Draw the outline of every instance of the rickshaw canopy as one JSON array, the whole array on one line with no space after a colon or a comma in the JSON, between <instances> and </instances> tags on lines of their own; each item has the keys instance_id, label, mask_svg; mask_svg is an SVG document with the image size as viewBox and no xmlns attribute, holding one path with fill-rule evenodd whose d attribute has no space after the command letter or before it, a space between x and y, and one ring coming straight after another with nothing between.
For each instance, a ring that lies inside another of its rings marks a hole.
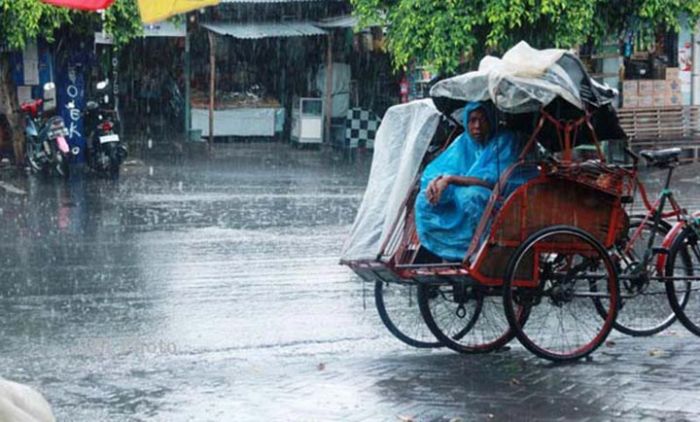
<instances>
[{"instance_id":1,"label":"rickshaw canopy","mask_svg":"<svg viewBox=\"0 0 700 422\"><path fill-rule=\"evenodd\" d=\"M430 94L438 104L443 100L463 102L491 100L499 110L509 113L522 113L535 112L548 105L557 98L561 98L578 109L584 110L587 104L595 108L603 107L610 104L617 94L616 90L596 82L589 76L580 60L569 51L560 49L537 50L522 41L505 53L502 58L487 56L482 59L477 70L440 81L432 87Z\"/></svg>"}]
</instances>

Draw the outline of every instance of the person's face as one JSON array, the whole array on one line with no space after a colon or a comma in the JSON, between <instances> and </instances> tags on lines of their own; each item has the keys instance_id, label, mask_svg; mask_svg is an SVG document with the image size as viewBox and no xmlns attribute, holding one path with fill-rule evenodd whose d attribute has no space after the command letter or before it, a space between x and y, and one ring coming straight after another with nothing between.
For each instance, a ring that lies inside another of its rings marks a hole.
<instances>
[{"instance_id":1,"label":"person's face","mask_svg":"<svg viewBox=\"0 0 700 422\"><path fill-rule=\"evenodd\" d=\"M481 109L476 109L469 114L468 121L468 129L470 134L472 138L478 142L483 143L487 139L490 132L490 125L485 112Z\"/></svg>"}]
</instances>

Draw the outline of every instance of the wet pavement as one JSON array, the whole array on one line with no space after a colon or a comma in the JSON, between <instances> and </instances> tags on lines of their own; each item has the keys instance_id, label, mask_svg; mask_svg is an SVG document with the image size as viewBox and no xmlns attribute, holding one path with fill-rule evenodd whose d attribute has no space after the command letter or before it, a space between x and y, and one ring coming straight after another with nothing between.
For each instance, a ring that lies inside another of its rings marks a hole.
<instances>
[{"instance_id":1,"label":"wet pavement","mask_svg":"<svg viewBox=\"0 0 700 422\"><path fill-rule=\"evenodd\" d=\"M227 157L210 162L175 164L164 161L128 167L118 181L76 177L68 183L3 174L0 183L0 323L0 375L40 388L52 404L59 421L250 421L273 420L336 421L579 420L700 420L700 341L677 324L653 338L632 338L617 334L589 360L561 367L536 359L514 342L509 350L487 355L461 356L445 350L416 350L394 340L376 315L371 286L363 286L349 270L337 264L339 252L362 195L368 167L361 161L349 165L317 151L295 151L281 145L231 145ZM681 175L692 198L700 198L695 189L697 168L692 167Z\"/></svg>"}]
</instances>

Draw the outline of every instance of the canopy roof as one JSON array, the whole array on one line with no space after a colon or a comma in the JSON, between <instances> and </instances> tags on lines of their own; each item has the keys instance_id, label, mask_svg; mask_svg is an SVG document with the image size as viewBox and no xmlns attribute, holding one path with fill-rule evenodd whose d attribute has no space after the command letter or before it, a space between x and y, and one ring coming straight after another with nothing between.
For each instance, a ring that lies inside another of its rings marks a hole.
<instances>
[{"instance_id":1,"label":"canopy roof","mask_svg":"<svg viewBox=\"0 0 700 422\"><path fill-rule=\"evenodd\" d=\"M555 49L537 50L522 41L499 58L488 56L481 60L478 70L440 81L432 87L430 93L438 105L445 100L449 100L462 102L491 100L500 110L510 113L521 113L534 112L560 98L579 109L584 110L586 104L597 108L610 104L616 95L617 91L592 80L578 58L567 50Z\"/></svg>"},{"instance_id":2,"label":"canopy roof","mask_svg":"<svg viewBox=\"0 0 700 422\"><path fill-rule=\"evenodd\" d=\"M316 2L324 2L339 1L343 0L221 0L221 3L296 3L305 1Z\"/></svg>"},{"instance_id":3,"label":"canopy roof","mask_svg":"<svg viewBox=\"0 0 700 422\"><path fill-rule=\"evenodd\" d=\"M255 39L281 37L308 36L325 35L326 31L315 26L308 22L267 22L263 23L209 23L201 25L211 31L218 34L231 36L240 39Z\"/></svg>"}]
</instances>

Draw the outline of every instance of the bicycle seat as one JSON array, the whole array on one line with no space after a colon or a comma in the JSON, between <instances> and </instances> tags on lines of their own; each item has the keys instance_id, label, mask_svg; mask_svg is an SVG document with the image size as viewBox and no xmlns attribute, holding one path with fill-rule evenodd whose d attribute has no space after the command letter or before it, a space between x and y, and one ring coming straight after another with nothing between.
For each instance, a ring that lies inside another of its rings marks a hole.
<instances>
[{"instance_id":1,"label":"bicycle seat","mask_svg":"<svg viewBox=\"0 0 700 422\"><path fill-rule=\"evenodd\" d=\"M678 158L682 150L679 148L668 148L670 149L654 150L644 150L640 152L640 155L646 159L649 165L656 167L666 167L672 163L678 162Z\"/></svg>"}]
</instances>

